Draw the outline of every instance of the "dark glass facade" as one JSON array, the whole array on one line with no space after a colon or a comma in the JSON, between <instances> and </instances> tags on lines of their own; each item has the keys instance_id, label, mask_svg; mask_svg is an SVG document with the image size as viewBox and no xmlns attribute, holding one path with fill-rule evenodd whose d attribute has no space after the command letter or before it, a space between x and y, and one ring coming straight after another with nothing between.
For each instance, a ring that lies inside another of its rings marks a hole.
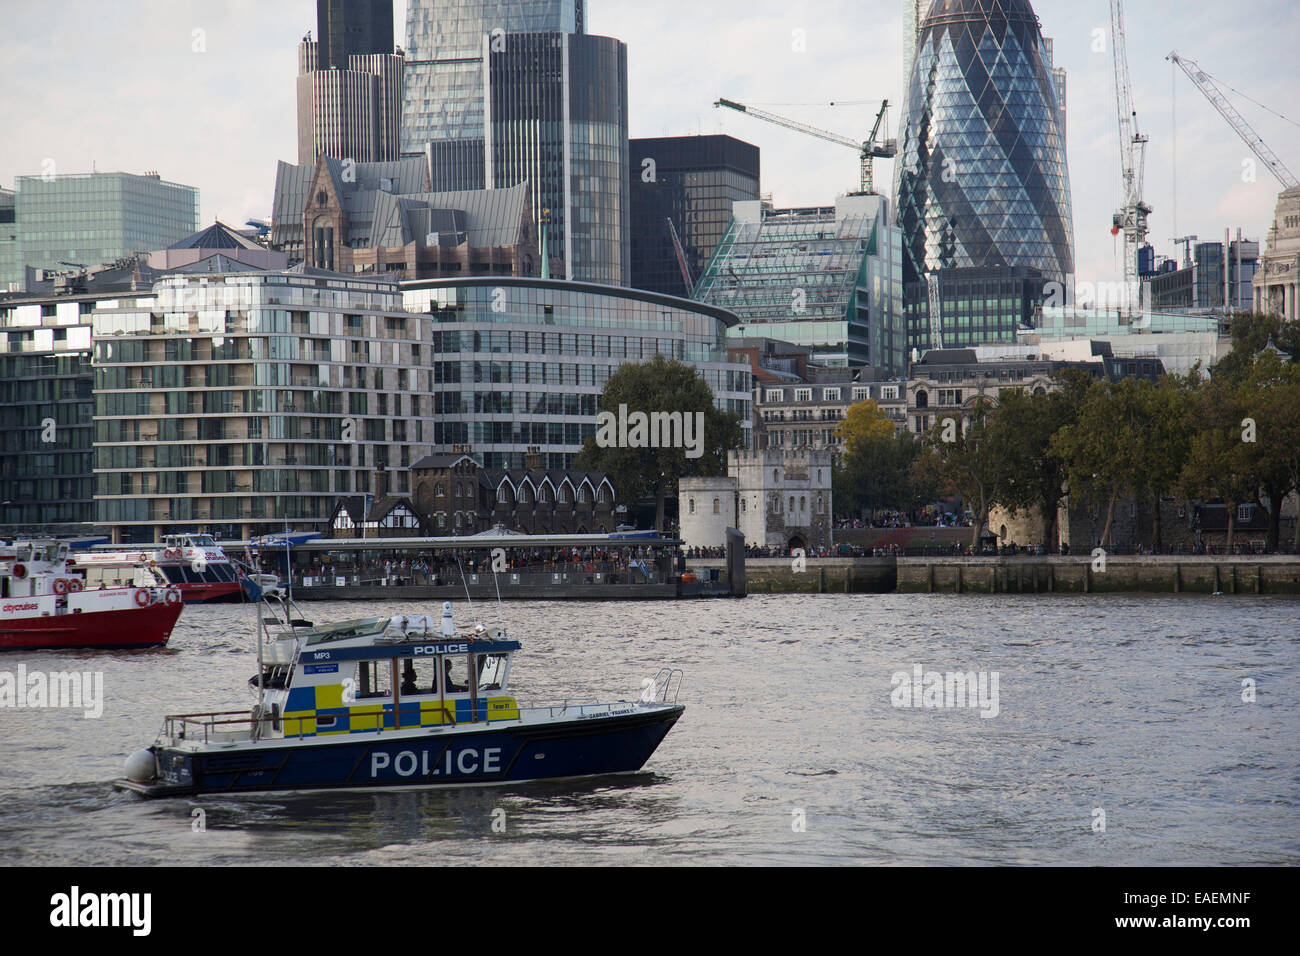
<instances>
[{"instance_id":1,"label":"dark glass facade","mask_svg":"<svg viewBox=\"0 0 1300 956\"><path fill-rule=\"evenodd\" d=\"M921 25L905 102L895 174L898 218L903 231L905 283L915 283L928 273L954 267L1025 267L1039 270L1047 280L1073 286L1074 263L1072 215L1062 118L1055 79L1038 21L1028 0L934 0Z\"/></svg>"},{"instance_id":2,"label":"dark glass facade","mask_svg":"<svg viewBox=\"0 0 1300 956\"><path fill-rule=\"evenodd\" d=\"M38 526L74 526L93 521L92 383L89 314L92 304L66 300L59 303L0 304L0 530L0 537L39 531Z\"/></svg>"},{"instance_id":3,"label":"dark glass facade","mask_svg":"<svg viewBox=\"0 0 1300 956\"><path fill-rule=\"evenodd\" d=\"M629 224L627 173L627 52L619 40L585 35L581 0L409 0L402 149L405 156L428 155L433 190L511 187L527 180L539 227L544 225L552 275L584 281L625 285L629 277Z\"/></svg>"},{"instance_id":4,"label":"dark glass facade","mask_svg":"<svg viewBox=\"0 0 1300 956\"><path fill-rule=\"evenodd\" d=\"M485 38L500 30L498 45L508 49L511 34L545 32L584 33L584 20L581 0L408 0L407 9L402 154L408 156L422 155L429 141L460 140L478 144L480 166L485 132L483 61ZM440 186L435 175L435 189L459 188Z\"/></svg>"},{"instance_id":5,"label":"dark glass facade","mask_svg":"<svg viewBox=\"0 0 1300 956\"><path fill-rule=\"evenodd\" d=\"M998 343L1015 343L1017 331L1022 325L1035 325L1037 310L1042 301L1043 277L1038 270L1018 268L996 269L974 268L952 268L937 272L941 322L941 342L933 342L927 282L909 284L905 291L905 308L909 349L962 348Z\"/></svg>"},{"instance_id":6,"label":"dark glass facade","mask_svg":"<svg viewBox=\"0 0 1300 956\"><path fill-rule=\"evenodd\" d=\"M533 210L545 231L549 259L558 259L565 278L621 286L628 280L629 212L628 189L627 46L612 38L560 33L512 34L500 52L490 52L488 146L495 188L529 182Z\"/></svg>"},{"instance_id":7,"label":"dark glass facade","mask_svg":"<svg viewBox=\"0 0 1300 956\"><path fill-rule=\"evenodd\" d=\"M349 69L349 56L379 53L388 54L394 51L393 0L317 0L318 54L318 70Z\"/></svg>"},{"instance_id":8,"label":"dark glass facade","mask_svg":"<svg viewBox=\"0 0 1300 956\"><path fill-rule=\"evenodd\" d=\"M667 221L671 219L680 239L692 280L699 280L732 220L732 202L759 199L760 157L757 147L726 135L633 139L630 144L631 228L631 285L636 288L687 297L694 293L683 277Z\"/></svg>"}]
</instances>

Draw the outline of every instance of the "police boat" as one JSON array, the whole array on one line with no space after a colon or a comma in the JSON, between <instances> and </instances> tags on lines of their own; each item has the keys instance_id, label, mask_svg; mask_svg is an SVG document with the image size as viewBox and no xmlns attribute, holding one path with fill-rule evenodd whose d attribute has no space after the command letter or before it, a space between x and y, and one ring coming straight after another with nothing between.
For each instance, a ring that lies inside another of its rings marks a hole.
<instances>
[{"instance_id":1,"label":"police boat","mask_svg":"<svg viewBox=\"0 0 1300 956\"><path fill-rule=\"evenodd\" d=\"M514 656L522 647L500 627L457 631L450 602L444 604L440 622L424 614L369 618L316 627L304 619L292 600L276 589L265 595L259 621L257 703L252 710L168 715L153 746L133 753L115 787L150 797L219 793L484 785L640 771L685 709L678 702L682 670L669 667L642 681L639 700L602 703L568 701L523 708L507 690Z\"/></svg>"}]
</instances>

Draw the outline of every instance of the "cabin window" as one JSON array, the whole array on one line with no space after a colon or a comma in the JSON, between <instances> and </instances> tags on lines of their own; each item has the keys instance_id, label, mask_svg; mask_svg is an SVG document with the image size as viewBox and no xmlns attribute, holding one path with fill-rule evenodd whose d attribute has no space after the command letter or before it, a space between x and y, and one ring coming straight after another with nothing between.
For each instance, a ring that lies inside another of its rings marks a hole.
<instances>
[{"instance_id":1,"label":"cabin window","mask_svg":"<svg viewBox=\"0 0 1300 956\"><path fill-rule=\"evenodd\" d=\"M448 694L464 692L469 689L468 655L459 654L443 656L442 660L443 673L449 678L445 691Z\"/></svg>"},{"instance_id":2,"label":"cabin window","mask_svg":"<svg viewBox=\"0 0 1300 956\"><path fill-rule=\"evenodd\" d=\"M161 569L171 584L179 584L184 583L184 577L180 566L172 565L164 565Z\"/></svg>"},{"instance_id":3,"label":"cabin window","mask_svg":"<svg viewBox=\"0 0 1300 956\"><path fill-rule=\"evenodd\" d=\"M357 699L392 696L391 677L391 659L362 661L359 666L359 674L357 692Z\"/></svg>"},{"instance_id":4,"label":"cabin window","mask_svg":"<svg viewBox=\"0 0 1300 956\"><path fill-rule=\"evenodd\" d=\"M402 661L399 669L400 681L400 692L402 696L438 694L436 662L432 659L418 659L409 658Z\"/></svg>"},{"instance_id":5,"label":"cabin window","mask_svg":"<svg viewBox=\"0 0 1300 956\"><path fill-rule=\"evenodd\" d=\"M501 690L504 682L508 657L506 654L484 654L482 655L475 655L479 669L478 683L480 692Z\"/></svg>"}]
</instances>

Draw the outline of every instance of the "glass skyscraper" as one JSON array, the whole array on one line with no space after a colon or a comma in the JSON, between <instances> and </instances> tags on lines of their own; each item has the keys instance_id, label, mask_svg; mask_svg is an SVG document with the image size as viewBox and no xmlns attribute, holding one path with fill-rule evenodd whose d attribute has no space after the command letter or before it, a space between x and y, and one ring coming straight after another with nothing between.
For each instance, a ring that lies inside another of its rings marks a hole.
<instances>
[{"instance_id":1,"label":"glass skyscraper","mask_svg":"<svg viewBox=\"0 0 1300 956\"><path fill-rule=\"evenodd\" d=\"M429 142L462 141L478 142L480 165L485 134L483 57L495 29L505 34L550 32L583 34L584 30L582 0L408 0L406 34L405 100L403 116L402 151L405 156L423 155ZM484 185L440 185L435 181L434 189L482 188ZM497 46L509 46L500 38Z\"/></svg>"},{"instance_id":2,"label":"glass skyscraper","mask_svg":"<svg viewBox=\"0 0 1300 956\"><path fill-rule=\"evenodd\" d=\"M199 191L194 187L163 181L154 173L143 175L115 172L101 173L18 177L15 207L19 250L13 276L0 276L0 281L23 281L23 266L46 269L66 270L65 261L93 267L138 251L161 250L199 230Z\"/></svg>"},{"instance_id":3,"label":"glass skyscraper","mask_svg":"<svg viewBox=\"0 0 1300 956\"><path fill-rule=\"evenodd\" d=\"M1071 289L1075 272L1071 204L1059 86L1038 21L1028 0L932 0L922 19L905 99L895 183L899 223L903 231L905 283L916 283L928 274L951 267L1026 268L1040 270L1046 282L1059 281Z\"/></svg>"},{"instance_id":4,"label":"glass skyscraper","mask_svg":"<svg viewBox=\"0 0 1300 956\"><path fill-rule=\"evenodd\" d=\"M496 189L527 182L540 231L544 230L552 275L588 282L625 285L629 277L627 58L625 45L615 39L585 35L582 4L573 0L498 1L494 0L411 0L408 16L408 53L403 121L403 154L428 156L433 190Z\"/></svg>"}]
</instances>

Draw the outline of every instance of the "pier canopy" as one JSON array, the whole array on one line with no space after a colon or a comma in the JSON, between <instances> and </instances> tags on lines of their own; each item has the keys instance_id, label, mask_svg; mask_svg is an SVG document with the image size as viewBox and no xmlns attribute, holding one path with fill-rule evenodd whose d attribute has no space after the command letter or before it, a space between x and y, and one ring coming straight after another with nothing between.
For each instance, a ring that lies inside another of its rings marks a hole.
<instances>
[{"instance_id":1,"label":"pier canopy","mask_svg":"<svg viewBox=\"0 0 1300 956\"><path fill-rule=\"evenodd\" d=\"M561 548L607 548L677 547L681 543L679 538L662 536L655 532L622 532L611 534L530 534L498 528L468 536L389 538L332 538L294 534L288 544L294 551L419 551L434 550L463 551L499 548L514 549ZM272 544L263 539L248 541L221 541L221 545L226 548L247 546L285 548L284 536L280 534Z\"/></svg>"}]
</instances>

